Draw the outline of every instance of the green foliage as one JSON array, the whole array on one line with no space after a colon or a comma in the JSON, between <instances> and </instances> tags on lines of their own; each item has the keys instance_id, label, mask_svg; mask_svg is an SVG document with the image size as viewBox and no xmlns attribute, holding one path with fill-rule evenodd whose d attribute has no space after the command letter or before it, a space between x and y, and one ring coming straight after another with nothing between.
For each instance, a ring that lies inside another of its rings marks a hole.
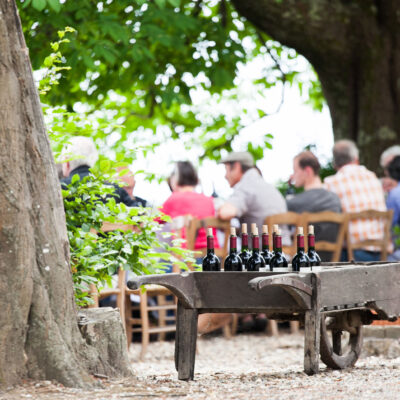
<instances>
[{"instance_id":1,"label":"green foliage","mask_svg":"<svg viewBox=\"0 0 400 400\"><path fill-rule=\"evenodd\" d=\"M126 165L130 158L124 154L124 162L114 162L102 154L92 171L92 175L80 180L78 174L73 177L71 183L62 190L70 250L72 274L76 301L79 306L86 306L91 300L88 293L89 284L94 284L98 289L105 285L110 285L112 277L120 267L137 275L159 273L172 264L176 264L185 270L187 262L193 262L192 252L179 248L180 240L170 240L166 241L168 234L161 235L159 220L169 221L169 218L147 208L137 207L132 208L116 202L114 195L115 189L110 183L118 184L115 180L116 172L115 168ZM85 117L74 112L66 112L64 108L44 106L45 117L54 153L57 160L63 147L74 134L101 138L102 134L111 124L96 120L87 121ZM39 84L42 100L46 99L50 90L58 84L60 71L67 69L58 67L63 58L60 47L69 42L65 35L73 33L73 29L67 28L58 32L59 41L51 44L52 51L56 52L45 58L44 75ZM126 231L118 229L107 232L102 232L103 223L130 225L131 229Z\"/></svg>"},{"instance_id":2,"label":"green foliage","mask_svg":"<svg viewBox=\"0 0 400 400\"><path fill-rule=\"evenodd\" d=\"M34 69L39 69L48 55L45 43L67 25L77 30L68 37L70 42L63 52L65 57L59 58L55 49L53 57L64 66L72 67L69 73L58 80L59 84L45 97L48 105L65 107L65 111L72 112L77 102L85 105L85 118L106 125L110 120L119 122L112 128L99 129L95 138L104 140L112 133L118 133L118 138L111 143L115 154L121 153L132 141L139 143L143 132L148 136L150 131L156 134L143 151L152 150L167 137L180 140L189 148L195 144L204 148L203 157L218 158L222 149L229 151L235 138L243 127L267 115L263 109L253 113L245 108L234 115L227 110L214 112L213 106L228 98L237 103L244 97L237 88L239 67L257 57L266 65L262 76L254 76L254 86L262 97L267 89L277 84L302 86L302 77L296 66L296 51L286 48L264 35L237 13L229 1L160 0L151 2L140 0L99 1L87 0L60 2L56 0L20 0L20 14ZM192 100L199 93L207 93L205 103L209 103L208 115L201 115ZM309 99L319 109L321 92L317 83L305 86L314 94ZM254 155L261 155L261 149L256 149Z\"/></svg>"},{"instance_id":3,"label":"green foliage","mask_svg":"<svg viewBox=\"0 0 400 400\"><path fill-rule=\"evenodd\" d=\"M194 260L190 257L190 253L178 247L173 247L158 238L157 233L160 229L160 225L154 218L168 219L155 214L150 209L139 207L127 207L122 203L116 203L113 195L115 188L106 182L104 170L108 170L110 166L103 160L100 170L94 171L95 175L86 177L80 180L78 175L73 176L71 183L62 191L63 196L70 250L72 272L77 305L84 306L90 301L88 294L88 286L92 283L99 287L111 283L111 277L121 268L131 271L137 275L159 273L173 263L178 264L182 268L186 268L186 264L176 257L181 256L188 257L189 262ZM119 229L104 233L101 226L105 223L130 225L134 229L126 231Z\"/></svg>"}]
</instances>

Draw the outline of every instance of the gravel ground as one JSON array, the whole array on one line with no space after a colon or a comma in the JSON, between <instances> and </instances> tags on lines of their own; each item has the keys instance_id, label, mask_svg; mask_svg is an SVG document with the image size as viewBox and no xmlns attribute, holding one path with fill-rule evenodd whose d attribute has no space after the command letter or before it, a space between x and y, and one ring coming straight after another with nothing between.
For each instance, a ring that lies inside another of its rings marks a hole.
<instances>
[{"instance_id":1,"label":"gravel ground","mask_svg":"<svg viewBox=\"0 0 400 400\"><path fill-rule=\"evenodd\" d=\"M310 377L302 372L303 356L303 334L288 335L283 333L278 339L258 334L245 335L240 334L231 339L220 337L201 338L198 342L198 353L196 357L195 382L178 382L173 360L174 342L156 342L151 344L143 362L136 361L140 350L140 345L132 345L130 351L135 378L120 380L102 380L102 388L90 391L66 388L47 381L41 382L27 382L23 385L0 393L0 399L14 400L27 399L105 400L112 399L232 399L365 399L400 399L400 357L391 359L379 357L362 357L353 369L341 371L328 370L321 364L321 374Z\"/></svg>"}]
</instances>

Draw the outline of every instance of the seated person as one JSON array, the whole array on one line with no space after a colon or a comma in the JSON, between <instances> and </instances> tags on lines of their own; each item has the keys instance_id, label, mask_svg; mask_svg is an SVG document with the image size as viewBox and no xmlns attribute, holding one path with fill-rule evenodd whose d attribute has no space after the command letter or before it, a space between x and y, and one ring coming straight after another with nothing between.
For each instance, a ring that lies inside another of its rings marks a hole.
<instances>
[{"instance_id":1,"label":"seated person","mask_svg":"<svg viewBox=\"0 0 400 400\"><path fill-rule=\"evenodd\" d=\"M198 218L215 217L215 212L213 198L196 192L195 189L199 181L197 173L192 164L187 161L178 161L170 180L170 184L173 192L161 207L161 211L172 218L188 215ZM195 250L206 248L207 244L206 233L205 228L201 228L198 233L195 243ZM182 229L182 238L186 238L186 232L184 226ZM214 230L215 245L218 249L218 243L216 239L216 233Z\"/></svg>"},{"instance_id":2,"label":"seated person","mask_svg":"<svg viewBox=\"0 0 400 400\"><path fill-rule=\"evenodd\" d=\"M63 148L62 155L63 159L73 158L71 160L65 161L62 165L62 170L64 177L61 181L61 185L64 187L69 184L70 184L74 175L79 175L80 180L90 175L90 168L92 168L98 159L98 153L95 144L91 138L82 136L72 136L70 139L68 144ZM138 205L123 188L116 184L112 184L115 188L115 198L117 203L121 202L128 206L133 207Z\"/></svg>"},{"instance_id":3,"label":"seated person","mask_svg":"<svg viewBox=\"0 0 400 400\"><path fill-rule=\"evenodd\" d=\"M320 169L320 164L316 156L310 151L303 151L294 158L293 163L293 173L291 180L295 187L300 188L304 188L304 192L294 196L287 200L287 204L288 210L298 213L308 212L315 213L325 211L341 212L341 206L339 197L334 193L324 189L319 175ZM317 223L315 226L315 235L318 241L335 242L338 232L338 225L333 223ZM331 261L331 252L319 252L322 261Z\"/></svg>"},{"instance_id":4,"label":"seated person","mask_svg":"<svg viewBox=\"0 0 400 400\"><path fill-rule=\"evenodd\" d=\"M381 184L375 174L359 163L359 151L355 143L349 140L341 140L335 143L333 150L333 162L334 166L337 171L335 175L325 178L324 186L326 189L335 193L340 197L342 212L358 212L368 210L386 211L386 207L383 189ZM352 243L364 240L381 240L384 235L384 230L383 223L376 221L372 221L359 219L349 223L348 237ZM381 256L380 248L375 246L366 246L365 248L359 249L355 249L353 253L355 261L379 261ZM347 250L342 255L342 261L347 261Z\"/></svg>"},{"instance_id":5,"label":"seated person","mask_svg":"<svg viewBox=\"0 0 400 400\"><path fill-rule=\"evenodd\" d=\"M400 229L400 183L399 185L400 177L400 156L395 156L388 166L388 171L389 177L393 180L397 182L397 186L393 188L389 193L386 202L388 209L393 209L394 211L392 225L392 238L395 249L393 253L388 256L388 261L396 261L400 260L400 252L399 233L394 232L394 230Z\"/></svg>"},{"instance_id":6,"label":"seated person","mask_svg":"<svg viewBox=\"0 0 400 400\"><path fill-rule=\"evenodd\" d=\"M136 183L134 174L126 167L119 167L116 169L118 173L116 177L119 180L124 184L122 188L127 192L130 198L134 201L135 205L136 206L149 207L149 206L148 202L144 199L137 196L133 194L133 191ZM122 175L119 173L124 172Z\"/></svg>"}]
</instances>

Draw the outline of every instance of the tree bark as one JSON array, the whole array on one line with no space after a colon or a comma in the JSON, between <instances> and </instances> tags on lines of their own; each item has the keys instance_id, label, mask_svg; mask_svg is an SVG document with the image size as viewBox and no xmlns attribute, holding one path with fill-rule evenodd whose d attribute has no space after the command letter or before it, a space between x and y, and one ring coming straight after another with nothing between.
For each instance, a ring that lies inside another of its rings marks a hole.
<instances>
[{"instance_id":1,"label":"tree bark","mask_svg":"<svg viewBox=\"0 0 400 400\"><path fill-rule=\"evenodd\" d=\"M379 168L379 158L382 151L389 146L398 143L400 130L400 16L397 10L397 0L352 0L344 2L340 0L232 0L238 12L252 22L256 27L284 45L291 47L307 58L317 71L331 114L335 139L347 138L355 141L360 149L361 161L374 171Z\"/></svg>"},{"instance_id":2,"label":"tree bark","mask_svg":"<svg viewBox=\"0 0 400 400\"><path fill-rule=\"evenodd\" d=\"M44 124L38 93L34 83L28 51L25 43L17 10L14 0L0 0L0 275L0 387L16 384L24 378L57 380L65 385L85 387L93 384L89 366L95 365L98 354L84 341L78 328L69 258L69 249L61 193L56 170Z\"/></svg>"}]
</instances>

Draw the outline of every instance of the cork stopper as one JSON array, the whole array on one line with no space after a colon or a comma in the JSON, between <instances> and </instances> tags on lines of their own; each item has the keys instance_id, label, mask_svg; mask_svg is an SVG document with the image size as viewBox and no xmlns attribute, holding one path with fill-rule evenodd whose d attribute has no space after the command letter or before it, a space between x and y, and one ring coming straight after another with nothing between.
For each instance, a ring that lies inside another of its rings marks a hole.
<instances>
[{"instance_id":1,"label":"cork stopper","mask_svg":"<svg viewBox=\"0 0 400 400\"><path fill-rule=\"evenodd\" d=\"M263 234L268 234L268 225L264 225L263 224L262 229Z\"/></svg>"},{"instance_id":2,"label":"cork stopper","mask_svg":"<svg viewBox=\"0 0 400 400\"><path fill-rule=\"evenodd\" d=\"M281 236L282 232L281 229L278 228L276 232L276 236L277 235Z\"/></svg>"},{"instance_id":3,"label":"cork stopper","mask_svg":"<svg viewBox=\"0 0 400 400\"><path fill-rule=\"evenodd\" d=\"M297 234L299 235L303 235L304 234L303 231L303 227L298 227L297 230Z\"/></svg>"},{"instance_id":4,"label":"cork stopper","mask_svg":"<svg viewBox=\"0 0 400 400\"><path fill-rule=\"evenodd\" d=\"M244 223L242 225L242 233L247 234L247 225L248 224Z\"/></svg>"},{"instance_id":5,"label":"cork stopper","mask_svg":"<svg viewBox=\"0 0 400 400\"><path fill-rule=\"evenodd\" d=\"M314 227L313 225L309 225L308 230L308 234L313 235L314 235Z\"/></svg>"},{"instance_id":6,"label":"cork stopper","mask_svg":"<svg viewBox=\"0 0 400 400\"><path fill-rule=\"evenodd\" d=\"M207 231L207 236L213 236L213 229L212 228L208 228Z\"/></svg>"},{"instance_id":7,"label":"cork stopper","mask_svg":"<svg viewBox=\"0 0 400 400\"><path fill-rule=\"evenodd\" d=\"M258 229L256 224L254 223L252 223L251 226L251 232L253 235L257 235L258 233Z\"/></svg>"},{"instance_id":8,"label":"cork stopper","mask_svg":"<svg viewBox=\"0 0 400 400\"><path fill-rule=\"evenodd\" d=\"M273 232L276 234L278 234L279 226L280 225L274 224L273 227Z\"/></svg>"},{"instance_id":9,"label":"cork stopper","mask_svg":"<svg viewBox=\"0 0 400 400\"><path fill-rule=\"evenodd\" d=\"M233 226L232 228L231 226L230 231L231 236L236 236L236 230Z\"/></svg>"}]
</instances>

